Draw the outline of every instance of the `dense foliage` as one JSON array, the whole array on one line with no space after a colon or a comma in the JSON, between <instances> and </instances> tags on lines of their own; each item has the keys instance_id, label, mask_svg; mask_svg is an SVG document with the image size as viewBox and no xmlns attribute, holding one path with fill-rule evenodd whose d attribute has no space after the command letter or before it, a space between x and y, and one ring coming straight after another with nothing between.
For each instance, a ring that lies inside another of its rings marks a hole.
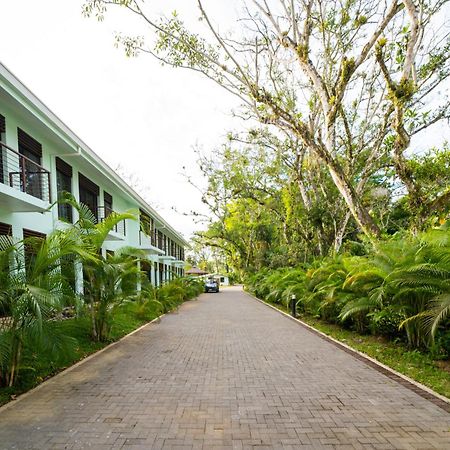
<instances>
[{"instance_id":1,"label":"dense foliage","mask_svg":"<svg viewBox=\"0 0 450 450\"><path fill-rule=\"evenodd\" d=\"M371 242L361 233L326 172L312 159L303 158L300 166L299 159L291 150L287 142L276 141L273 148L260 140L260 134L246 142L240 142L238 136L231 136L230 141L210 157L199 157L199 164L209 183L203 195L203 199L215 216L206 231L199 232L195 238L197 242L221 251L227 265L242 276L264 268L288 267L349 251L356 255L400 232L404 236L444 223L450 211L450 202L443 203L440 210L428 210L427 215L419 227L409 206L409 200L387 159L379 170L368 178L365 191L362 195L363 201L381 232L380 238ZM408 157L408 164L416 179L421 181L424 191L430 199L436 199L449 190L450 182L450 150L446 147Z\"/></svg>"},{"instance_id":2,"label":"dense foliage","mask_svg":"<svg viewBox=\"0 0 450 450\"><path fill-rule=\"evenodd\" d=\"M304 264L295 268L267 269L250 276L247 281L249 289L259 297L275 303L288 303L294 294L300 311L363 333L371 333L393 339L397 338L406 340L410 347L430 350L444 357L450 357L450 225L446 224L415 236L400 234L378 245L377 249L360 256L348 253L316 260L309 264Z\"/></svg>"},{"instance_id":3,"label":"dense foliage","mask_svg":"<svg viewBox=\"0 0 450 450\"><path fill-rule=\"evenodd\" d=\"M112 255L103 256L100 250L109 231L121 220L135 218L131 213L112 214L99 224L85 205L78 205L69 199L70 203L78 210L79 219L75 224L64 229L55 231L44 239L28 238L19 242L8 236L0 236L0 386L12 386L17 382L20 371L32 370L24 361L24 356L34 352L43 352L56 358L70 354L76 349L77 343L67 326L62 324L62 311L68 312L72 320L90 324L90 338L98 343L110 341L116 315L126 311L142 320L149 320L171 310L184 301L196 297L203 289L203 285L195 280L177 278L159 288L152 287L145 273L141 272L137 263L146 256L136 249L124 248ZM75 293L74 271L76 266L83 267L84 281L84 295Z\"/></svg>"}]
</instances>

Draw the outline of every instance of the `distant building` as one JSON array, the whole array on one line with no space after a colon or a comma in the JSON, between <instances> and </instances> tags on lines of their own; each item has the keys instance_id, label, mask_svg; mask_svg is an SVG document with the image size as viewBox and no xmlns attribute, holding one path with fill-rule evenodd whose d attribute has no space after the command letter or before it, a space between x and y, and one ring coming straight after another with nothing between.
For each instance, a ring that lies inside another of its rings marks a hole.
<instances>
[{"instance_id":1,"label":"distant building","mask_svg":"<svg viewBox=\"0 0 450 450\"><path fill-rule=\"evenodd\" d=\"M153 285L159 285L175 277L184 275L185 248L187 241L123 180L4 66L0 64L0 234L10 235L20 239L31 236L43 237L53 231L77 220L77 212L70 205L60 205L48 211L49 206L56 201L60 192L65 191L72 193L76 200L88 206L96 218L101 221L113 211L121 212L133 209L139 216L139 221L127 220L119 223L109 235L102 250L103 256L124 246L138 247L146 252L147 260L140 268L146 271ZM83 292L83 269L79 268L76 275L77 292Z\"/></svg>"},{"instance_id":2,"label":"distant building","mask_svg":"<svg viewBox=\"0 0 450 450\"><path fill-rule=\"evenodd\" d=\"M213 274L210 274L209 277L214 279L219 282L219 284L223 285L224 286L229 286L230 284L228 275L221 274L217 273Z\"/></svg>"},{"instance_id":3,"label":"distant building","mask_svg":"<svg viewBox=\"0 0 450 450\"><path fill-rule=\"evenodd\" d=\"M196 267L192 267L192 268L186 271L185 274L189 276L203 276L208 274L208 272L202 270Z\"/></svg>"}]
</instances>

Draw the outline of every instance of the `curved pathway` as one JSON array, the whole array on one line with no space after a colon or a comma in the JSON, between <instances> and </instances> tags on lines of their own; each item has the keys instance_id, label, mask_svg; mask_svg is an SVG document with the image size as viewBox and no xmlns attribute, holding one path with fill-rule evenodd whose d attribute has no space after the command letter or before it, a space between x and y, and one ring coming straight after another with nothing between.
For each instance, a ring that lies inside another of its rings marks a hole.
<instances>
[{"instance_id":1,"label":"curved pathway","mask_svg":"<svg viewBox=\"0 0 450 450\"><path fill-rule=\"evenodd\" d=\"M235 287L218 293L202 295L198 301L185 303L177 313L165 316L160 324L152 324L88 361L48 382L41 388L0 412L0 449L7 449L237 449L294 449L309 448L450 449L450 415L442 409L328 342L255 300Z\"/></svg>"}]
</instances>

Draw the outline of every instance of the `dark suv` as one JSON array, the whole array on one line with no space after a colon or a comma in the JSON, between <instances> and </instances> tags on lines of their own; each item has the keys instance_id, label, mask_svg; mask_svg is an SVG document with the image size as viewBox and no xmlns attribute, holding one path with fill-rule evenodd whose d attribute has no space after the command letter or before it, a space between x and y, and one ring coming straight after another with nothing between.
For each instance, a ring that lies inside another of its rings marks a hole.
<instances>
[{"instance_id":1,"label":"dark suv","mask_svg":"<svg viewBox=\"0 0 450 450\"><path fill-rule=\"evenodd\" d=\"M205 284L205 293L212 292L218 293L219 291L219 285L217 281L210 279L211 280L207 280Z\"/></svg>"}]
</instances>

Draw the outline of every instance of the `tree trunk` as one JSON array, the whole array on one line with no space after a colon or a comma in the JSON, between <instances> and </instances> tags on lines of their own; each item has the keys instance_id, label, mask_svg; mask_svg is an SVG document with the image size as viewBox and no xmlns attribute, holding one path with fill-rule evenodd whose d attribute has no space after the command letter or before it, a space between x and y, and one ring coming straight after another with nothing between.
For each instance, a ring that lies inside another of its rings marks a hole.
<instances>
[{"instance_id":1,"label":"tree trunk","mask_svg":"<svg viewBox=\"0 0 450 450\"><path fill-rule=\"evenodd\" d=\"M98 339L98 334L96 324L96 317L94 306L94 302L92 296L91 298L90 307L91 313L91 317L92 333L93 339L97 341Z\"/></svg>"},{"instance_id":2,"label":"tree trunk","mask_svg":"<svg viewBox=\"0 0 450 450\"><path fill-rule=\"evenodd\" d=\"M9 375L8 386L11 387L13 386L18 373L21 354L21 343L20 338L14 338L14 342L12 346L12 354L10 370Z\"/></svg>"},{"instance_id":3,"label":"tree trunk","mask_svg":"<svg viewBox=\"0 0 450 450\"><path fill-rule=\"evenodd\" d=\"M341 194L349 208L350 211L362 231L372 240L375 238L380 236L380 230L371 217L364 206L363 206L359 197L355 190L347 180L340 167L335 165L327 164L329 172L337 188Z\"/></svg>"},{"instance_id":4,"label":"tree trunk","mask_svg":"<svg viewBox=\"0 0 450 450\"><path fill-rule=\"evenodd\" d=\"M297 167L297 181L299 189L305 209L309 212L312 208L312 203L307 192L303 179L300 167ZM318 251L320 256L324 256L323 248L323 244L325 244L324 232L322 224L317 227L316 231L318 242Z\"/></svg>"},{"instance_id":5,"label":"tree trunk","mask_svg":"<svg viewBox=\"0 0 450 450\"><path fill-rule=\"evenodd\" d=\"M327 127L328 131L327 136L327 147L316 143L311 136L305 137L301 128L297 136L325 163L335 185L342 196L362 232L372 241L376 238L380 236L381 232L361 202L359 196L353 186L347 179L342 168L339 164L332 156L332 150L334 145L332 125Z\"/></svg>"},{"instance_id":6,"label":"tree trunk","mask_svg":"<svg viewBox=\"0 0 450 450\"><path fill-rule=\"evenodd\" d=\"M336 254L339 252L342 245L345 232L351 215L350 211L348 211L345 216L337 230L335 234L334 243L334 251Z\"/></svg>"}]
</instances>

